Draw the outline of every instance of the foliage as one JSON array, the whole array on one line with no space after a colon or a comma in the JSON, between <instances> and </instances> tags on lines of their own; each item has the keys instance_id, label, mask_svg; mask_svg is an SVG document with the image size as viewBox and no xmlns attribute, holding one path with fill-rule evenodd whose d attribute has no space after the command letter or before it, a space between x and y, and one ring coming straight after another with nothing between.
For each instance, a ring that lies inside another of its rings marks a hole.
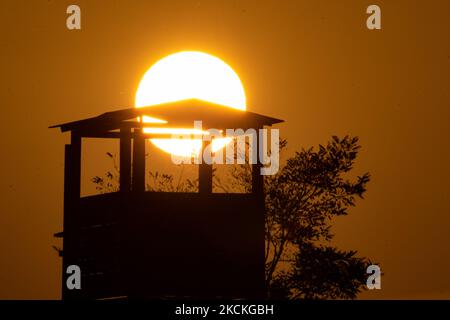
<instances>
[{"instance_id":1,"label":"foliage","mask_svg":"<svg viewBox=\"0 0 450 320\"><path fill-rule=\"evenodd\" d=\"M117 163L117 156L107 151L106 155L112 160L113 164L113 169L106 172L103 177L97 176L93 177L91 180L96 186L96 190L102 193L107 193L119 191L119 177L120 179L119 169Z\"/></svg>"},{"instance_id":2,"label":"foliage","mask_svg":"<svg viewBox=\"0 0 450 320\"><path fill-rule=\"evenodd\" d=\"M266 201L266 278L269 294L275 284L284 283L284 287L289 289L285 296L292 298L354 298L365 283L364 279L365 267L369 262L365 259L354 258L355 252L344 252L318 244L332 240L330 220L334 217L348 214L348 209L355 205L356 198L362 198L370 178L368 172L352 180L345 176L353 167L359 148L357 137L345 137L341 139L334 136L326 146L319 145L318 151L312 148L302 150L289 159L277 176L271 178L269 183L265 183ZM352 289L352 291L337 280L345 280ZM284 262L285 268L279 269ZM335 265L340 267L332 271ZM347 281L350 275L352 281ZM316 281L323 281L321 285Z\"/></svg>"},{"instance_id":3,"label":"foliage","mask_svg":"<svg viewBox=\"0 0 450 320\"><path fill-rule=\"evenodd\" d=\"M174 175L149 171L149 181L146 185L146 190L157 192L195 192L198 188L198 180L184 179L183 180L184 164L177 165L180 169L180 174L175 184ZM108 171L102 176L94 176L91 180L96 186L96 190L101 193L119 192L120 171L117 165L116 155L109 152L105 153L113 162L113 169Z\"/></svg>"}]
</instances>

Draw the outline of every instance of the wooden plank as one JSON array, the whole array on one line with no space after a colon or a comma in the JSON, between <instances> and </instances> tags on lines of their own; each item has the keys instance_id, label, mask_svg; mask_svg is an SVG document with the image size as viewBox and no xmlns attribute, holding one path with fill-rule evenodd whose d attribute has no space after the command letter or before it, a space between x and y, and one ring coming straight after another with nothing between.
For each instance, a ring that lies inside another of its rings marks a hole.
<instances>
[{"instance_id":1,"label":"wooden plank","mask_svg":"<svg viewBox=\"0 0 450 320\"><path fill-rule=\"evenodd\" d=\"M116 139L120 139L120 132L99 131L82 131L80 133L83 138L97 138Z\"/></svg>"},{"instance_id":2,"label":"wooden plank","mask_svg":"<svg viewBox=\"0 0 450 320\"><path fill-rule=\"evenodd\" d=\"M93 131L85 132L87 131L83 131L79 134L84 138L99 138L116 139L120 139L120 132L99 131L97 132ZM162 133L140 133L145 139L160 138L168 139L173 138L174 134ZM131 133L131 137L134 138L136 134L135 133ZM193 139L195 136L193 133L192 135ZM177 137L177 135L174 136Z\"/></svg>"}]
</instances>

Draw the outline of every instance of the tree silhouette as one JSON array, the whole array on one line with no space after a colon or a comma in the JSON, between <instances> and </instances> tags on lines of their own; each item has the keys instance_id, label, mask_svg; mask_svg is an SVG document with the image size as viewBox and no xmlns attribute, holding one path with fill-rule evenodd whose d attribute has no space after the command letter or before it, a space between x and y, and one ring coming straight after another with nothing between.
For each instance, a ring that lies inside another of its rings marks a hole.
<instances>
[{"instance_id":1,"label":"tree silhouette","mask_svg":"<svg viewBox=\"0 0 450 320\"><path fill-rule=\"evenodd\" d=\"M266 262L266 279L270 295L294 298L354 298L365 284L365 270L370 262L366 259L356 258L354 251L344 252L326 245L332 238L330 221L333 217L347 215L350 207L354 206L357 197L362 198L369 180L368 172L352 180L347 175L352 169L359 150L358 138L347 136L341 139L334 136L326 146L319 145L318 151L312 148L302 150L289 159L278 175L268 179L266 186L266 235L267 239ZM284 269L279 267L283 262L287 264Z\"/></svg>"},{"instance_id":2,"label":"tree silhouette","mask_svg":"<svg viewBox=\"0 0 450 320\"><path fill-rule=\"evenodd\" d=\"M275 176L265 176L264 180L266 215L266 252L265 256L266 266L266 286L268 297L282 299L354 299L361 290L365 288L367 276L366 269L372 263L366 258L356 257L356 251L341 251L329 245L333 236L331 229L332 218L348 214L348 209L354 206L357 198L362 198L370 178L368 172L351 180L350 174L360 148L357 137L346 136L341 139L334 136L325 146L321 145L317 148L303 149L287 160L285 164ZM229 166L232 179L225 180L215 176L213 182L215 187L226 192L231 192L237 188L250 192L251 188L251 164ZM173 175L150 173L154 181L153 186L147 186L147 190L160 191L176 191L187 192L196 190L198 181L182 181L181 174L175 187ZM117 191L119 171L115 165L115 171L106 173L105 177L96 177L92 179L100 192ZM280 149L283 150L287 144L285 140L280 140ZM107 153L114 160L114 155Z\"/></svg>"}]
</instances>

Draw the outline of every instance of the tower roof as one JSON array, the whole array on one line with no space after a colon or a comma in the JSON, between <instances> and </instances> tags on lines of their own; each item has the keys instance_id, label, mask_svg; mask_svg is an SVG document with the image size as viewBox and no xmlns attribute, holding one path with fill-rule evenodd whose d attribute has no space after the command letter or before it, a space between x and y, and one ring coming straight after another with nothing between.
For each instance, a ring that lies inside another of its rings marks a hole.
<instances>
[{"instance_id":1,"label":"tower roof","mask_svg":"<svg viewBox=\"0 0 450 320\"><path fill-rule=\"evenodd\" d=\"M196 99L182 100L184 101L173 102L150 106L137 108L133 107L104 113L98 116L51 126L49 128L60 128L61 132L72 131L105 131L114 130L122 128L136 128L156 126L159 127L192 127L195 121L202 121L203 128L208 129L238 129L259 128L265 125L272 125L278 123L285 122L282 120L248 111L244 111ZM137 117L146 116L167 121L168 122L163 124L145 123L137 121Z\"/></svg>"}]
</instances>

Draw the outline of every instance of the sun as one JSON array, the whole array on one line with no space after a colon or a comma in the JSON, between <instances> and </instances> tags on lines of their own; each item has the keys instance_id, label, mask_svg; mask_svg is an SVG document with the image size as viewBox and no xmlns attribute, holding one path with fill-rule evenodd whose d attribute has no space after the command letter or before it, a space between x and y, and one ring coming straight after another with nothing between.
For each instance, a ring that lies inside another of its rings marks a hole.
<instances>
[{"instance_id":1,"label":"sun","mask_svg":"<svg viewBox=\"0 0 450 320\"><path fill-rule=\"evenodd\" d=\"M238 76L230 66L218 58L202 52L192 51L183 51L168 56L155 63L144 75L140 83L136 93L135 106L140 107L194 98L242 110L246 110L246 99L243 86Z\"/></svg>"},{"instance_id":2,"label":"sun","mask_svg":"<svg viewBox=\"0 0 450 320\"><path fill-rule=\"evenodd\" d=\"M231 67L219 58L206 53L195 51L182 51L168 56L158 61L145 73L138 86L135 99L135 107L142 107L194 98L240 110L246 110L246 98L244 88L239 77ZM162 150L178 156L194 156L198 154L201 148L201 140L171 139L151 139L152 143ZM230 140L229 138L213 139L212 152L216 151L225 146ZM153 123L163 121L158 119L143 116L143 122Z\"/></svg>"}]
</instances>

